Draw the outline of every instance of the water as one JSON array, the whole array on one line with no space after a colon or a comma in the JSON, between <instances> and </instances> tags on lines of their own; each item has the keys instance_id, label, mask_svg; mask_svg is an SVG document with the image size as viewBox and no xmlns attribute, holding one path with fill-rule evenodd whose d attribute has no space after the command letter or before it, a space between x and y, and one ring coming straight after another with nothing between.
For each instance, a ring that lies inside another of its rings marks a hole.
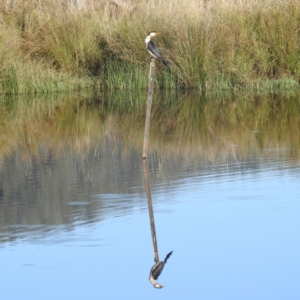
<instances>
[{"instance_id":1,"label":"water","mask_svg":"<svg viewBox=\"0 0 300 300\"><path fill-rule=\"evenodd\" d=\"M148 279L154 257L141 152L143 122L135 122L135 126L128 125L116 115L108 114L104 121L91 120L81 111L81 119L86 121L82 131L66 131L66 125L29 130L26 135L16 135L19 143L11 143L10 150L1 156L0 169L0 212L1 294L3 299L288 299L300 299L299 217L300 209L298 143L291 138L291 130L265 123L264 131L250 126L241 132L230 127L213 128L214 134L209 137L196 133L193 139L180 132L160 133L153 124L148 166L158 248L160 260L169 252L174 251L157 281L166 287L162 289L154 289ZM53 120L56 125L60 119Z\"/></svg>"}]
</instances>

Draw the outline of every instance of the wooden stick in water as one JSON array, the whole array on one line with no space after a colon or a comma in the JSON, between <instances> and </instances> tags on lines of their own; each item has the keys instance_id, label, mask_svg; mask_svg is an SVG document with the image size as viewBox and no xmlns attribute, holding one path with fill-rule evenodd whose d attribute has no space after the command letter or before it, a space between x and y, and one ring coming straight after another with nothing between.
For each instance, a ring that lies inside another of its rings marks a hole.
<instances>
[{"instance_id":1,"label":"wooden stick in water","mask_svg":"<svg viewBox=\"0 0 300 300\"><path fill-rule=\"evenodd\" d=\"M146 108L145 128L144 133L143 150L142 159L147 159L148 149L149 136L150 126L150 120L152 103L153 85L154 80L155 62L155 58L151 58L150 63L149 79L148 86L148 90Z\"/></svg>"},{"instance_id":2,"label":"wooden stick in water","mask_svg":"<svg viewBox=\"0 0 300 300\"><path fill-rule=\"evenodd\" d=\"M156 235L155 224L153 208L152 201L150 185L149 180L148 170L147 161L145 160L143 160L143 169L144 181L145 189L147 197L148 203L148 208L150 224L152 240L154 253L154 260L155 262L159 262L159 258L157 240Z\"/></svg>"}]
</instances>

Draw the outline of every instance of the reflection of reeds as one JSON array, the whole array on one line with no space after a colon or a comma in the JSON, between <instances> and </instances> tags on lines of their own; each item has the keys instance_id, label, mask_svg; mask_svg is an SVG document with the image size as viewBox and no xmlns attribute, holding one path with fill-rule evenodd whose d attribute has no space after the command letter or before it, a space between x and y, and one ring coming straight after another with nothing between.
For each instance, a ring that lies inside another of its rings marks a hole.
<instances>
[{"instance_id":1,"label":"reflection of reeds","mask_svg":"<svg viewBox=\"0 0 300 300\"><path fill-rule=\"evenodd\" d=\"M148 30L158 30L162 33L158 40L162 52L172 67L170 72L160 67L156 80L158 87L180 88L197 87L203 89L218 89L249 86L256 89L266 87L288 87L297 86L300 74L299 55L299 32L300 4L293 0L255 1L257 0L241 1L230 0L226 1L209 0L151 1L142 0L138 2L124 1L84 1L85 5L78 7L69 1L50 0L43 2L35 0L27 1L2 1L0 5L0 61L2 62L0 70L0 93L30 93L80 89L94 84L123 89L145 87L147 83L147 70L149 55L145 50L143 41Z\"/></svg>"},{"instance_id":2,"label":"reflection of reeds","mask_svg":"<svg viewBox=\"0 0 300 300\"><path fill-rule=\"evenodd\" d=\"M151 119L152 126L149 145L149 152L159 152L160 157L183 156L187 159L202 155L204 160L212 162L221 160L225 162L230 158L249 154L249 148L254 146L260 151L271 148L289 148L298 149L300 145L299 138L300 134L299 123L300 106L298 94L280 95L282 94L256 95L242 93L217 95L194 92L180 96L172 93L164 93L164 100L160 99L161 95L157 92L153 107ZM16 104L11 106L3 100L0 109L3 116L0 123L1 157L8 155L17 148L23 149L23 156L27 153L29 158L34 152L37 156L41 149L49 149L58 156L68 148L71 153L79 153L86 154L106 139L113 141L117 148L119 143L123 140L122 155L128 154L134 148L141 152L143 137L144 109L138 101L129 100L143 97L139 93L127 96L124 102L114 101L114 97L119 98L124 98L123 93L110 95L105 93L96 97L91 94L81 95L68 95L42 99L17 100L12 103Z\"/></svg>"},{"instance_id":3,"label":"reflection of reeds","mask_svg":"<svg viewBox=\"0 0 300 300\"><path fill-rule=\"evenodd\" d=\"M125 193L131 193L133 185L131 173L143 173L139 169L144 131L144 116L145 108L138 99L145 94L141 91L135 94L114 93L69 95L53 95L49 97L17 97L12 101L5 97L1 98L0 109L2 117L0 121L0 166L2 197L0 213L0 227L5 231L12 232L7 226L13 224L20 224L19 232L32 230L29 225L40 224L71 224L68 229L72 228L74 222L82 220L97 220L103 217L106 212L101 208L106 204L100 198L97 203L92 201L84 206L69 205L70 201L85 201L93 195L101 194L113 194L120 190ZM230 170L241 170L249 166L253 170L262 164L279 158L282 165L299 161L300 135L300 102L299 94L292 92L285 94L261 94L255 95L238 92L234 94L205 94L196 92L179 95L173 92L162 91L154 96L148 157L150 182L168 185L170 173L173 180L182 178L180 173L185 170L218 174L221 167ZM120 203L110 203L113 209L123 214L123 209ZM135 192L143 194L142 183L134 182ZM123 204L123 195L120 199Z\"/></svg>"}]
</instances>

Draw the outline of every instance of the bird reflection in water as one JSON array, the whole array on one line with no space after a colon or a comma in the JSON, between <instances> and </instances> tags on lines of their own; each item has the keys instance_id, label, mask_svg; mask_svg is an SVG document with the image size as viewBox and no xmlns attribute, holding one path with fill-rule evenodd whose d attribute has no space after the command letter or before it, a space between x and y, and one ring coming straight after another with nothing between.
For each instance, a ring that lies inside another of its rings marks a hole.
<instances>
[{"instance_id":1,"label":"bird reflection in water","mask_svg":"<svg viewBox=\"0 0 300 300\"><path fill-rule=\"evenodd\" d=\"M164 260L165 261L159 261L158 247L157 244L156 233L155 226L154 217L150 187L149 181L148 170L147 161L143 159L143 164L144 178L145 188L147 196L148 203L148 207L150 223L152 238L153 247L154 253L154 259L155 263L152 267L150 272L149 279L150 282L155 288L160 289L164 287L163 285L156 282L156 281L162 272L164 268L164 267L171 255L172 255L173 251L169 252L166 256Z\"/></svg>"},{"instance_id":2,"label":"bird reflection in water","mask_svg":"<svg viewBox=\"0 0 300 300\"><path fill-rule=\"evenodd\" d=\"M164 286L156 282L157 279L160 275L163 270L165 265L167 262L167 261L173 252L172 250L170 253L168 253L164 260L165 261L157 262L155 263L151 269L150 273L149 280L154 287L160 289L164 287Z\"/></svg>"}]
</instances>

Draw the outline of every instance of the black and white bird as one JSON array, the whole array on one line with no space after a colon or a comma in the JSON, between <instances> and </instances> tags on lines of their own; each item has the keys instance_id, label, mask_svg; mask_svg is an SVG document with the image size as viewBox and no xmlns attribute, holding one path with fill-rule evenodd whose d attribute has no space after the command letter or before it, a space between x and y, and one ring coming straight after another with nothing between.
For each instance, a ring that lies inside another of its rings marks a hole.
<instances>
[{"instance_id":1,"label":"black and white bird","mask_svg":"<svg viewBox=\"0 0 300 300\"><path fill-rule=\"evenodd\" d=\"M149 33L145 39L146 48L152 57L160 59L165 66L168 67L170 67L169 66L160 53L159 49L158 48L155 43L151 40L151 37L153 37L160 33L158 32L153 31Z\"/></svg>"},{"instance_id":2,"label":"black and white bird","mask_svg":"<svg viewBox=\"0 0 300 300\"><path fill-rule=\"evenodd\" d=\"M156 282L157 279L160 275L163 270L164 267L167 262L167 261L173 252L172 250L171 252L167 254L164 260L165 261L157 262L155 263L151 269L150 273L149 280L154 287L160 289L164 287L164 286Z\"/></svg>"}]
</instances>

